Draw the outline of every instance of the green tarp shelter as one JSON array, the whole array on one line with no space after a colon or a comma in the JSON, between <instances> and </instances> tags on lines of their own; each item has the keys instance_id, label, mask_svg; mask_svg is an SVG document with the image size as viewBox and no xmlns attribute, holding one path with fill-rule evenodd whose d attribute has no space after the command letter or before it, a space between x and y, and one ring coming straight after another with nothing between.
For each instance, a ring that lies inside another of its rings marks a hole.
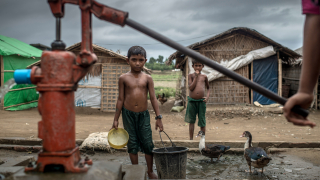
<instances>
[{"instance_id":1,"label":"green tarp shelter","mask_svg":"<svg viewBox=\"0 0 320 180\"><path fill-rule=\"evenodd\" d=\"M42 51L34 47L27 44L16 39L0 35L0 66L1 72L0 76L1 82L0 86L5 86L8 81L13 78L13 74L14 70L19 69L26 69L30 65L40 60L41 55ZM34 107L37 107L38 103L39 94L37 93L34 85L23 85L14 85L1 101L2 105L5 110L22 110Z\"/></svg>"}]
</instances>

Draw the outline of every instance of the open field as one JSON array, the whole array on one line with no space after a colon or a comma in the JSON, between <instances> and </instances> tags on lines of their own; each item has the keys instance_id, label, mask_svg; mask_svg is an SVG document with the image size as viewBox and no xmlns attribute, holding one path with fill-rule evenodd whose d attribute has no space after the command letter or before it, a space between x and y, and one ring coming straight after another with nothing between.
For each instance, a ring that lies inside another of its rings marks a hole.
<instances>
[{"instance_id":1,"label":"open field","mask_svg":"<svg viewBox=\"0 0 320 180\"><path fill-rule=\"evenodd\" d=\"M162 72L153 72L151 76L152 76L154 83L154 84L156 95L159 94L165 93L166 97L174 97L175 95L176 87L178 79L181 77L181 72L171 71L164 71Z\"/></svg>"}]
</instances>

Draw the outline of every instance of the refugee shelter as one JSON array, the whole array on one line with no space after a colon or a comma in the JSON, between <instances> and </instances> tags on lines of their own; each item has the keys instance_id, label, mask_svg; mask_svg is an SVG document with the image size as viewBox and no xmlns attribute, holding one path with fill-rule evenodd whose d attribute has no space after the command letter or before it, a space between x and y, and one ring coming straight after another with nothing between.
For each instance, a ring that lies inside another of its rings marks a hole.
<instances>
[{"instance_id":1,"label":"refugee shelter","mask_svg":"<svg viewBox=\"0 0 320 180\"><path fill-rule=\"evenodd\" d=\"M1 71L0 78L1 79L0 86L2 87L11 85L9 80L13 78L14 70L19 69L26 69L28 65L32 64L39 60L41 56L42 51L38 49L16 39L0 35L0 67ZM8 93L4 97L1 101L4 110L20 110L27 109L33 107L37 107L39 94L37 93L34 85L14 85Z\"/></svg>"},{"instance_id":2,"label":"refugee shelter","mask_svg":"<svg viewBox=\"0 0 320 180\"><path fill-rule=\"evenodd\" d=\"M282 94L282 63L291 64L298 58L302 56L267 37L253 29L242 27L236 27L202 41L189 45L188 48L192 49L209 58L230 70L234 71L240 75L251 80L280 95ZM210 96L207 104L239 104L252 103L256 101L263 105L275 103L273 101L255 92L243 85L206 66L203 68L203 73L207 74L210 87ZM188 85L188 74L194 73L192 66L192 58L178 51L177 51L171 55L170 55L166 64L171 64L173 60L176 60L176 67L182 70L183 75L180 92L181 96L186 99L189 94Z\"/></svg>"},{"instance_id":3,"label":"refugee shelter","mask_svg":"<svg viewBox=\"0 0 320 180\"><path fill-rule=\"evenodd\" d=\"M93 51L96 55L98 57L98 61L91 68L85 78L80 81L77 91L75 93L75 106L88 107L97 108L105 112L114 112L116 108L116 104L118 96L118 80L121 75L130 71L130 66L127 64L126 59L127 57L102 47L97 45L93 44ZM73 52L76 56L80 53L81 49L81 44L80 42L66 48L67 51ZM152 72L144 67L144 72L149 74ZM40 61L32 65L41 65Z\"/></svg>"},{"instance_id":4,"label":"refugee shelter","mask_svg":"<svg viewBox=\"0 0 320 180\"><path fill-rule=\"evenodd\" d=\"M290 64L283 64L283 81L284 87L283 85L285 92L284 97L290 97L298 92L299 87L301 70L303 61L303 53L302 48L302 47L297 49L294 51L302 56L302 57L301 57L295 61L297 62ZM319 100L320 98L318 93L320 89L319 88L319 79L318 77L318 81L315 87L314 92L314 99L311 105L311 107L319 109Z\"/></svg>"}]
</instances>

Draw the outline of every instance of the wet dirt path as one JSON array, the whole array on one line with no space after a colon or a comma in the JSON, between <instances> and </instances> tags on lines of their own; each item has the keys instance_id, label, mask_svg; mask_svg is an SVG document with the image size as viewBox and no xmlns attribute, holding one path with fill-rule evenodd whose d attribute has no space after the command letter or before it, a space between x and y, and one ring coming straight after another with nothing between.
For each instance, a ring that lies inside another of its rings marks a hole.
<instances>
[{"instance_id":1,"label":"wet dirt path","mask_svg":"<svg viewBox=\"0 0 320 180\"><path fill-rule=\"evenodd\" d=\"M214 161L213 163L207 161L210 159L200 155L199 153L188 153L187 170L187 179L245 179L255 180L256 179L320 179L320 152L317 150L310 150L306 152L303 148L299 149L293 149L288 152L270 155L272 159L268 166L264 168L264 173L256 172L252 174L244 171L249 169L242 155L223 155L219 162ZM94 161L102 161L106 160L116 162L123 164L131 164L127 153L123 152L118 152L111 154L101 152L97 152L93 155L88 156ZM31 155L36 157L35 153L31 154L5 150L0 150L0 159L7 161L19 156L29 156ZM139 164L147 165L143 154L139 154ZM81 156L87 155L85 153Z\"/></svg>"}]
</instances>

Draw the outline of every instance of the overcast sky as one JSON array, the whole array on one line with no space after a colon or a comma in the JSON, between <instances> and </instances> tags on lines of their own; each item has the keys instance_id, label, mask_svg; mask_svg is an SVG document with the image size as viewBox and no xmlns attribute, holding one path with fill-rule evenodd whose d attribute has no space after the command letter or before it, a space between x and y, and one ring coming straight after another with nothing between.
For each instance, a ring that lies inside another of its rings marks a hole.
<instances>
[{"instance_id":1,"label":"overcast sky","mask_svg":"<svg viewBox=\"0 0 320 180\"><path fill-rule=\"evenodd\" d=\"M302 46L302 37L304 20L304 16L301 12L301 0L147 0L97 0L101 3L128 12L130 18L186 46L213 36L224 31L234 27L245 27L252 28L281 44L294 50ZM55 37L55 20L48 5L47 0L0 0L0 34L17 39L26 43L40 43L49 46ZM93 43L115 51L119 49L124 56L131 46L136 45L143 46L147 52L147 58L163 55L166 59L171 54L176 51L126 26L124 28L105 22L93 17ZM68 46L81 41L80 16L80 11L78 7L74 5L65 5L65 15L62 21L62 39Z\"/></svg>"}]
</instances>

